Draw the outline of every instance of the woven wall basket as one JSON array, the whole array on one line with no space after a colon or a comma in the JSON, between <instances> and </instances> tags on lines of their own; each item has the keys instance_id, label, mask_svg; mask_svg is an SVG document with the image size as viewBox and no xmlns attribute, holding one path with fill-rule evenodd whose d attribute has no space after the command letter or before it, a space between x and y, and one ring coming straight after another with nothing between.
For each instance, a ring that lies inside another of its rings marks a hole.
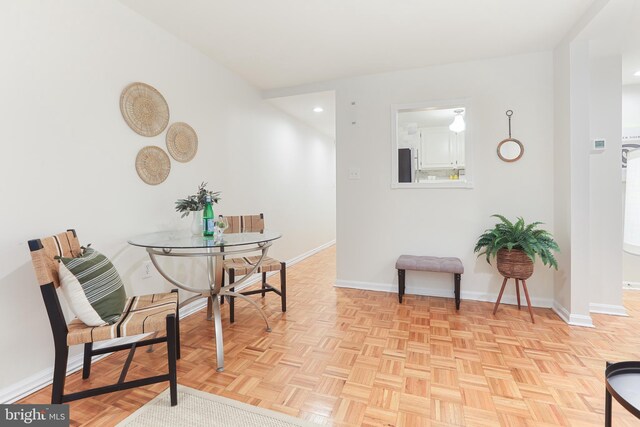
<instances>
[{"instance_id":1,"label":"woven wall basket","mask_svg":"<svg viewBox=\"0 0 640 427\"><path fill-rule=\"evenodd\" d=\"M120 108L124 119L131 129L140 135L150 137L158 135L165 129L169 121L169 109L166 101L159 91L151 86L144 83L136 82L127 86L123 91L120 98Z\"/></svg>"},{"instance_id":2,"label":"woven wall basket","mask_svg":"<svg viewBox=\"0 0 640 427\"><path fill-rule=\"evenodd\" d=\"M197 135L193 128L186 123L178 122L171 125L168 130L166 136L166 143L169 154L178 162L187 162L193 159L196 154L198 146L198 140Z\"/></svg>"},{"instance_id":3,"label":"woven wall basket","mask_svg":"<svg viewBox=\"0 0 640 427\"><path fill-rule=\"evenodd\" d=\"M146 146L139 151L136 158L136 169L139 176L145 183L152 185L156 185L165 181L169 174L171 167L170 159L166 152L160 148L155 146Z\"/></svg>"},{"instance_id":4,"label":"woven wall basket","mask_svg":"<svg viewBox=\"0 0 640 427\"><path fill-rule=\"evenodd\" d=\"M524 251L518 249L514 249L510 251L506 249L500 249L497 254L497 267L499 272L505 277L526 280L533 274L534 264Z\"/></svg>"}]
</instances>

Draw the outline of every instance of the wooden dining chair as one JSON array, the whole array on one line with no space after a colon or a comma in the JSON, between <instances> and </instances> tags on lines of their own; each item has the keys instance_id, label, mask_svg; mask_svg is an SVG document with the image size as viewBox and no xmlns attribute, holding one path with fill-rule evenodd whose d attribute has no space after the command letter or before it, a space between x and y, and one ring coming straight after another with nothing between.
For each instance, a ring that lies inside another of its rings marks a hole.
<instances>
[{"instance_id":1,"label":"wooden dining chair","mask_svg":"<svg viewBox=\"0 0 640 427\"><path fill-rule=\"evenodd\" d=\"M59 301L57 289L60 285L59 262L56 257L78 257L81 253L80 244L74 229L46 238L30 240L28 243L36 276L48 315L54 339L55 356L51 404L58 404L98 395L166 381L170 384L171 406L177 405L177 371L176 360L180 358L179 321L178 294L177 290L167 293L131 297L127 298L124 311L115 323L102 326L87 326L77 318L67 324ZM116 384L94 388L68 394L64 393L69 346L84 344L84 356L82 378L86 379L90 376L92 356L124 350L130 351ZM162 342L167 342L168 373L140 379L124 381L135 352L136 348ZM131 343L93 349L93 343L122 337L153 333L153 338Z\"/></svg>"},{"instance_id":2,"label":"wooden dining chair","mask_svg":"<svg viewBox=\"0 0 640 427\"><path fill-rule=\"evenodd\" d=\"M269 257L265 256L260 266L255 272L262 275L261 285L260 289L239 292L244 296L259 294L263 297L269 292L273 292L280 296L282 312L286 312L286 263ZM253 232L262 233L264 230L264 216L262 213L257 215L231 216L225 216L228 226L224 234L246 232ZM238 277L246 275L253 269L256 263L260 260L260 255L257 256L230 258L223 260L223 284L225 279L226 274L229 278L229 284L233 284ZM267 283L267 273L276 271L280 271L280 290ZM234 297L229 295L229 310L231 323L235 322ZM234 287L230 289L234 292Z\"/></svg>"}]
</instances>

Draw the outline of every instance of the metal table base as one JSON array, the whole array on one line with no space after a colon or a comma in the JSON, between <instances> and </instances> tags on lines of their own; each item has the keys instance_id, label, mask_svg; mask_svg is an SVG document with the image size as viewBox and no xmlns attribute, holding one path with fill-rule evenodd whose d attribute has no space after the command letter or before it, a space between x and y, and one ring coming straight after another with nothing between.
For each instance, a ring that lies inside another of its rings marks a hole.
<instances>
[{"instance_id":1,"label":"metal table base","mask_svg":"<svg viewBox=\"0 0 640 427\"><path fill-rule=\"evenodd\" d=\"M236 292L231 291L231 287L237 287L250 278L251 275L257 272L271 245L271 241L228 251L224 247L216 248L208 248L203 252L197 252L172 249L159 249L150 247L146 249L153 264L159 273L168 281L177 287L186 291L198 294L189 298L180 304L181 307L199 298L211 298L216 342L217 372L224 371L224 352L222 322L219 296L232 296L246 301L256 309L266 323L266 332L271 332L267 317L258 304L246 296ZM195 288L179 281L169 275L162 267L158 261L158 257L207 257L208 289ZM222 286L222 265L221 258L225 256L244 254L258 251L262 252L260 258L253 266L251 271L233 284Z\"/></svg>"}]
</instances>

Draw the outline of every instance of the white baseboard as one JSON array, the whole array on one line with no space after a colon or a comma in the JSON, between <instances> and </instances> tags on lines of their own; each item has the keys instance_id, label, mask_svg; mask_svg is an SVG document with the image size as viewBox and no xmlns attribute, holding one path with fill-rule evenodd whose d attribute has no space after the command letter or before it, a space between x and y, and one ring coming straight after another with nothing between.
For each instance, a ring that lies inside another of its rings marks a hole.
<instances>
[{"instance_id":1,"label":"white baseboard","mask_svg":"<svg viewBox=\"0 0 640 427\"><path fill-rule=\"evenodd\" d=\"M53 368L47 368L18 382L0 390L0 404L9 404L17 401L51 384L53 376ZM97 343L94 347L96 350L104 347L125 344L137 341L148 335L148 334L129 337L119 338L113 340ZM206 299L203 298L195 301L182 308L180 312L180 318L182 319L200 310L206 306ZM81 369L83 364L83 352L69 358L67 365L67 376ZM113 353L99 355L92 358L93 363Z\"/></svg>"},{"instance_id":2,"label":"white baseboard","mask_svg":"<svg viewBox=\"0 0 640 427\"><path fill-rule=\"evenodd\" d=\"M623 283L623 289L636 290L640 290L640 282L636 282L626 281L624 282Z\"/></svg>"},{"instance_id":3,"label":"white baseboard","mask_svg":"<svg viewBox=\"0 0 640 427\"><path fill-rule=\"evenodd\" d=\"M567 323L574 326L594 327L590 315L582 315L572 314L554 300L547 298L539 298L535 297L531 299L532 306L542 308L550 308L557 313L559 317ZM337 280L334 286L342 288L349 288L382 292L388 292L396 294L398 290L397 285L392 284L369 282L342 280ZM453 298L454 294L453 288L449 290L443 289L432 289L421 287L406 287L406 294L449 298ZM498 294L493 293L469 291L461 290L461 299L488 302L496 302ZM503 295L501 303L510 304L514 305L518 303L515 295Z\"/></svg>"},{"instance_id":4,"label":"white baseboard","mask_svg":"<svg viewBox=\"0 0 640 427\"><path fill-rule=\"evenodd\" d=\"M330 241L315 248L293 258L286 261L287 267L294 265L303 260L318 253L319 252L332 246L336 244L336 240L334 239Z\"/></svg>"},{"instance_id":5,"label":"white baseboard","mask_svg":"<svg viewBox=\"0 0 640 427\"><path fill-rule=\"evenodd\" d=\"M288 268L314 255L323 250L335 245L336 240L334 239L313 249L286 261L287 268ZM260 275L256 275L249 279L241 285L235 288L235 291L238 292L260 281L261 279ZM267 278L280 273L277 271L267 273Z\"/></svg>"},{"instance_id":6,"label":"white baseboard","mask_svg":"<svg viewBox=\"0 0 640 427\"><path fill-rule=\"evenodd\" d=\"M601 304L595 303L590 303L590 312L593 313L621 316L627 317L628 315L626 310L624 306L618 305Z\"/></svg>"},{"instance_id":7,"label":"white baseboard","mask_svg":"<svg viewBox=\"0 0 640 427\"><path fill-rule=\"evenodd\" d=\"M554 301L554 305L553 303L552 309L561 319L567 323L569 323L570 315L570 314L567 309L556 301Z\"/></svg>"},{"instance_id":8,"label":"white baseboard","mask_svg":"<svg viewBox=\"0 0 640 427\"><path fill-rule=\"evenodd\" d=\"M591 328L595 328L592 319L590 315L582 315L571 313L570 312L568 324L574 326L587 327Z\"/></svg>"},{"instance_id":9,"label":"white baseboard","mask_svg":"<svg viewBox=\"0 0 640 427\"><path fill-rule=\"evenodd\" d=\"M552 309L558 316L568 324L573 326L577 326L594 328L594 326L590 315L582 315L574 314L570 313L567 309L556 301L554 301Z\"/></svg>"},{"instance_id":10,"label":"white baseboard","mask_svg":"<svg viewBox=\"0 0 640 427\"><path fill-rule=\"evenodd\" d=\"M343 280L337 280L334 286L342 288L351 288L365 290L384 292L388 292L397 294L398 290L398 285L392 284ZM407 286L405 290L405 294L448 298L454 298L453 283L450 289L441 289L427 288L420 286ZM461 300L471 300L487 302L495 302L499 294L495 293L469 291L461 290ZM553 306L553 299L533 297L531 301L533 307L550 308ZM513 305L517 304L517 297L513 295L503 295L501 303L509 304ZM523 294L522 302L527 304Z\"/></svg>"},{"instance_id":11,"label":"white baseboard","mask_svg":"<svg viewBox=\"0 0 640 427\"><path fill-rule=\"evenodd\" d=\"M207 299L203 297L192 302L185 306L180 308L180 319L185 318L201 310L207 306Z\"/></svg>"},{"instance_id":12,"label":"white baseboard","mask_svg":"<svg viewBox=\"0 0 640 427\"><path fill-rule=\"evenodd\" d=\"M53 368L47 368L20 381L4 388L0 390L0 404L8 404L19 400L51 384L53 375ZM194 301L186 306L181 308L180 313L180 319L185 318L205 308L207 303L207 299L203 298ZM335 244L335 239L287 261L287 266L291 266ZM94 349L99 349L105 347L130 343L142 339L145 335L137 335L137 336L121 338L99 343L94 346ZM81 369L83 364L83 354L80 353L69 358L67 366L67 375L71 374ZM257 275L237 289L238 290L259 281L261 276ZM92 361L96 362L112 353L92 357ZM278 273L274 272L268 275Z\"/></svg>"},{"instance_id":13,"label":"white baseboard","mask_svg":"<svg viewBox=\"0 0 640 427\"><path fill-rule=\"evenodd\" d=\"M53 368L48 368L30 376L19 382L0 390L0 404L9 404L21 399L51 384L53 376ZM118 345L130 343L141 339L141 335L132 337L120 338L94 345L95 350L108 346ZM75 372L81 369L83 364L83 352L68 359L67 368L67 375ZM92 357L92 361L98 361L112 353Z\"/></svg>"},{"instance_id":14,"label":"white baseboard","mask_svg":"<svg viewBox=\"0 0 640 427\"><path fill-rule=\"evenodd\" d=\"M334 286L341 288L349 288L382 292L388 292L397 293L397 286L390 284L379 283L371 282L355 281L345 280L336 280Z\"/></svg>"}]
</instances>

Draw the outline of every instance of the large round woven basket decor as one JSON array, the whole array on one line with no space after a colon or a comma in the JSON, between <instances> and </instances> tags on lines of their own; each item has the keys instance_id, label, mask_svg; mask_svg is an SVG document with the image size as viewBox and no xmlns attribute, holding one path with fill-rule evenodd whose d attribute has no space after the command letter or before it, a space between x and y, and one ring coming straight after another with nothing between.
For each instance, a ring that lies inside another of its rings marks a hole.
<instances>
[{"instance_id":1,"label":"large round woven basket decor","mask_svg":"<svg viewBox=\"0 0 640 427\"><path fill-rule=\"evenodd\" d=\"M140 135L150 137L158 135L165 129L169 121L169 109L166 101L159 91L149 85L140 82L136 82L129 85L123 90L120 100L120 108L124 119L131 129Z\"/></svg>"},{"instance_id":2,"label":"large round woven basket decor","mask_svg":"<svg viewBox=\"0 0 640 427\"><path fill-rule=\"evenodd\" d=\"M187 162L193 159L197 151L198 145L198 140L197 135L193 128L186 123L178 122L171 125L168 130L166 136L166 143L169 153L176 161L183 162Z\"/></svg>"},{"instance_id":3,"label":"large round woven basket decor","mask_svg":"<svg viewBox=\"0 0 640 427\"><path fill-rule=\"evenodd\" d=\"M170 159L166 152L160 148L155 146L146 146L139 151L136 158L136 169L139 176L145 183L152 185L156 185L165 181L169 174L171 168Z\"/></svg>"}]
</instances>

